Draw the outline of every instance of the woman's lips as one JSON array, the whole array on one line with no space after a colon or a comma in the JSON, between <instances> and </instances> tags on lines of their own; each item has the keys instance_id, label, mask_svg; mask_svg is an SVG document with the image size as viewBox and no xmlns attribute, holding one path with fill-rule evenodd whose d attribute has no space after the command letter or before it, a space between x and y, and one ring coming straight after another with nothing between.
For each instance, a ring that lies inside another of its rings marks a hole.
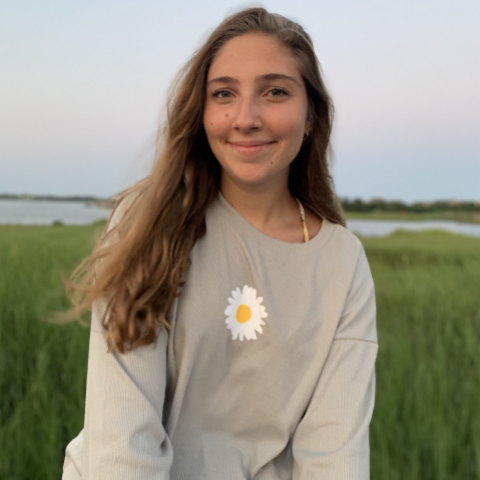
<instances>
[{"instance_id":1,"label":"woman's lips","mask_svg":"<svg viewBox=\"0 0 480 480\"><path fill-rule=\"evenodd\" d=\"M271 146L276 142L273 141L271 142L227 142L233 149L239 153L244 154L254 154L265 150Z\"/></svg>"}]
</instances>

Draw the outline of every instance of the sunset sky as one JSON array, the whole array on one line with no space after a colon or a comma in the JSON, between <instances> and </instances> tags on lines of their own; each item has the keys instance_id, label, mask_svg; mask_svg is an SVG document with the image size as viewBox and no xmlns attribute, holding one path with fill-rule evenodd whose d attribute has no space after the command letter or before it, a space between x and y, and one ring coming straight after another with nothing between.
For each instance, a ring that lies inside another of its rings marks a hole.
<instances>
[{"instance_id":1,"label":"sunset sky","mask_svg":"<svg viewBox=\"0 0 480 480\"><path fill-rule=\"evenodd\" d=\"M391 1L365 0L284 0L249 3L227 0L192 1L138 0L29 1L18 0L0 3L0 193L110 196L146 175L151 164L155 132L163 115L167 88L182 65L226 16L248 6L261 6L299 21L312 36L336 110L333 140L335 155L333 172L338 195L345 197L400 199L406 201L445 199L480 200L480 3L476 0L401 0Z\"/></svg>"}]
</instances>

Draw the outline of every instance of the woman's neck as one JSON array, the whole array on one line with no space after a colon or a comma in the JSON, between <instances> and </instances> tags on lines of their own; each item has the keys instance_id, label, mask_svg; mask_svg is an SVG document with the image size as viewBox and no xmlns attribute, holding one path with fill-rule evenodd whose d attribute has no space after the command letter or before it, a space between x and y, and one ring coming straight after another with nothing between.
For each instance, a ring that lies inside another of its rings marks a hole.
<instances>
[{"instance_id":1,"label":"woman's neck","mask_svg":"<svg viewBox=\"0 0 480 480\"><path fill-rule=\"evenodd\" d=\"M241 185L233 181L226 175L222 175L221 188L222 197L244 218L257 229L272 237L287 241L301 241L299 207L297 202L288 189L288 180L282 183L278 182L274 184L258 186L254 185Z\"/></svg>"}]
</instances>

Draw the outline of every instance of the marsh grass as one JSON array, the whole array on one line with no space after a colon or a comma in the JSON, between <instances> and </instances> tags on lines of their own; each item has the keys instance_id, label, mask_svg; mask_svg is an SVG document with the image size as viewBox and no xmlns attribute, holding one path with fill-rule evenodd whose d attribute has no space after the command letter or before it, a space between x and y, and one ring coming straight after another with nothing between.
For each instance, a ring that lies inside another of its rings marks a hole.
<instances>
[{"instance_id":1,"label":"marsh grass","mask_svg":"<svg viewBox=\"0 0 480 480\"><path fill-rule=\"evenodd\" d=\"M441 232L400 232L386 238L363 239L376 285L379 343L376 407L371 429L372 480L471 480L480 479L480 295L480 240ZM88 330L78 324L56 325L44 321L52 311L66 310L69 306L59 277L68 275L92 247L102 225L81 227L0 227L0 478L12 480L60 479L65 446L82 428L88 346Z\"/></svg>"},{"instance_id":2,"label":"marsh grass","mask_svg":"<svg viewBox=\"0 0 480 480\"><path fill-rule=\"evenodd\" d=\"M93 246L99 227L0 227L0 389L1 393L0 412L0 478L12 480L23 479L59 479L66 442L77 434L82 424L88 342L88 330L75 323L60 326L46 323L51 311L65 310L69 307L60 278L67 275Z\"/></svg>"},{"instance_id":3,"label":"marsh grass","mask_svg":"<svg viewBox=\"0 0 480 480\"><path fill-rule=\"evenodd\" d=\"M375 281L378 312L379 353L377 364L377 391L375 412L371 429L372 479L389 480L463 480L480 479L480 240L441 232L408 233L399 232L387 238L363 240Z\"/></svg>"}]
</instances>

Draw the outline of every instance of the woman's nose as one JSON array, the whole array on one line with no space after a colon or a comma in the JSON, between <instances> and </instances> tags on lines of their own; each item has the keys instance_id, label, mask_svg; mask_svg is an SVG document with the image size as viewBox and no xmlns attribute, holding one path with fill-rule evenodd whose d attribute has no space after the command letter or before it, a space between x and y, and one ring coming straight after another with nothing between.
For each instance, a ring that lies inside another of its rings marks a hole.
<instances>
[{"instance_id":1,"label":"woman's nose","mask_svg":"<svg viewBox=\"0 0 480 480\"><path fill-rule=\"evenodd\" d=\"M261 112L260 106L253 96L244 96L237 104L237 109L233 124L233 127L237 130L247 133L253 130L258 130L262 127Z\"/></svg>"}]
</instances>

